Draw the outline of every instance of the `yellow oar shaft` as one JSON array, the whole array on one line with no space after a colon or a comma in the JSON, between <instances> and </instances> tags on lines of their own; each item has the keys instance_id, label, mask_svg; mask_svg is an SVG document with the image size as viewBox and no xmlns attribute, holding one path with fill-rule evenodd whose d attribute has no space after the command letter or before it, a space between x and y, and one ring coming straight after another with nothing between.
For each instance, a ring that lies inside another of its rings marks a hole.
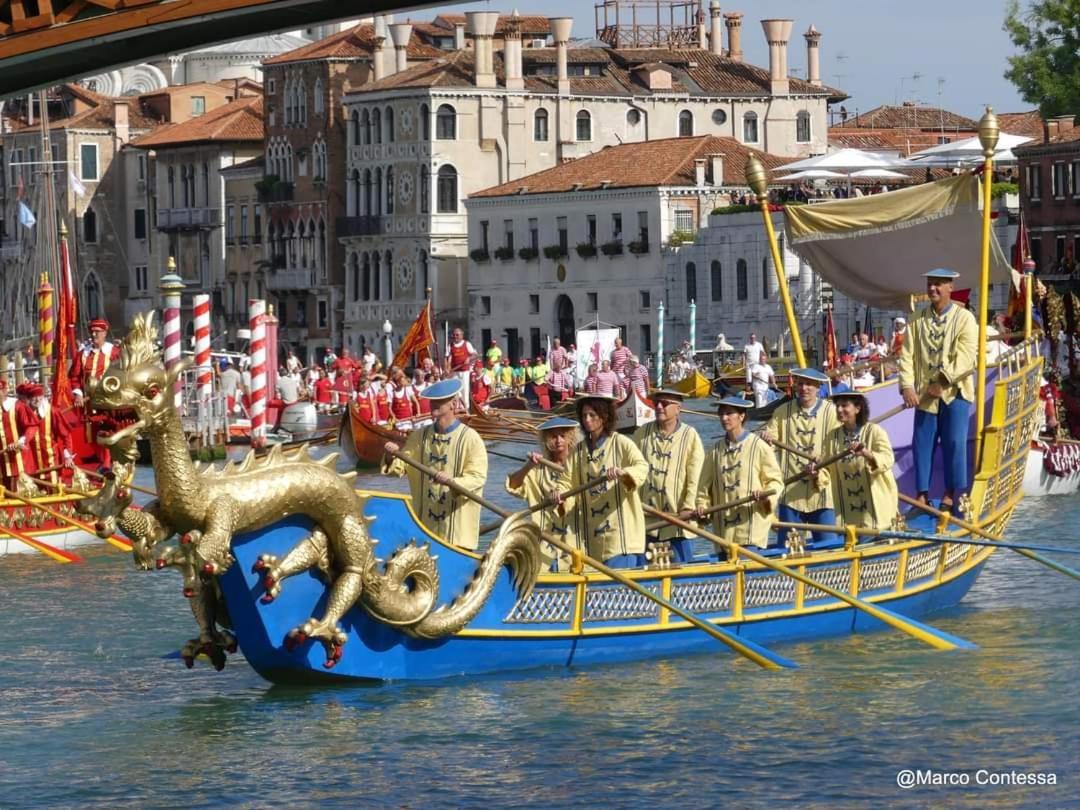
<instances>
[{"instance_id":1,"label":"yellow oar shaft","mask_svg":"<svg viewBox=\"0 0 1080 810\"><path fill-rule=\"evenodd\" d=\"M18 500L51 516L60 521L77 528L93 536L98 536L95 528L79 520L72 518L31 499L26 498L5 488L1 488L6 497ZM115 537L106 538L107 542L121 550L130 551L132 547L131 543L123 538Z\"/></svg>"}]
</instances>

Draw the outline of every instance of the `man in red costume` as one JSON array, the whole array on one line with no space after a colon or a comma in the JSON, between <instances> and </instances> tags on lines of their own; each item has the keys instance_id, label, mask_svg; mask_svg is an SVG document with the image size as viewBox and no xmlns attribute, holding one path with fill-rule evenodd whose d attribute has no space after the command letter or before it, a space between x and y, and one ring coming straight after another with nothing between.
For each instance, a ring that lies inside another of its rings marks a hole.
<instances>
[{"instance_id":1,"label":"man in red costume","mask_svg":"<svg viewBox=\"0 0 1080 810\"><path fill-rule=\"evenodd\" d=\"M53 468L62 466L73 469L74 457L70 447L70 429L66 421L51 402L45 396L45 388L39 384L30 384L27 389L31 407L38 421L37 429L28 440L28 447L39 477L58 483L60 479L60 472Z\"/></svg>"},{"instance_id":2,"label":"man in red costume","mask_svg":"<svg viewBox=\"0 0 1080 810\"><path fill-rule=\"evenodd\" d=\"M0 376L0 472L2 472L4 488L16 490L19 476L27 471L29 456L27 449L27 439L20 434L17 415L18 405L16 399L8 397L7 376Z\"/></svg>"},{"instance_id":3,"label":"man in red costume","mask_svg":"<svg viewBox=\"0 0 1080 810\"><path fill-rule=\"evenodd\" d=\"M111 462L109 451L96 443L96 435L110 424L106 414L95 414L85 403L85 395L91 380L98 380L102 378L111 364L120 360L120 346L107 341L109 326L107 320L98 318L90 321L89 325L91 338L89 344L85 345L77 355L69 371L69 377L76 408L83 408L87 441L95 446L96 459L104 466L109 466Z\"/></svg>"}]
</instances>

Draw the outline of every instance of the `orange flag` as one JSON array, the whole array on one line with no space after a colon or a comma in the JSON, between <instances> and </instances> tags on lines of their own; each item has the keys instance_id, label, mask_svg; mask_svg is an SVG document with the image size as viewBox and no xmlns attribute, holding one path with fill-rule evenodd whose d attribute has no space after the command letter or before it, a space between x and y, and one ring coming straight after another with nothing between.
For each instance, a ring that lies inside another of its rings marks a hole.
<instances>
[{"instance_id":1,"label":"orange flag","mask_svg":"<svg viewBox=\"0 0 1080 810\"><path fill-rule=\"evenodd\" d=\"M833 370L839 366L839 356L831 306L826 311L825 350L826 367Z\"/></svg>"},{"instance_id":2,"label":"orange flag","mask_svg":"<svg viewBox=\"0 0 1080 810\"><path fill-rule=\"evenodd\" d=\"M411 355L415 354L418 363L429 356L431 347L435 344L435 338L431 327L430 310L430 300L423 308L406 334L393 360L393 365L403 368L408 365Z\"/></svg>"}]
</instances>

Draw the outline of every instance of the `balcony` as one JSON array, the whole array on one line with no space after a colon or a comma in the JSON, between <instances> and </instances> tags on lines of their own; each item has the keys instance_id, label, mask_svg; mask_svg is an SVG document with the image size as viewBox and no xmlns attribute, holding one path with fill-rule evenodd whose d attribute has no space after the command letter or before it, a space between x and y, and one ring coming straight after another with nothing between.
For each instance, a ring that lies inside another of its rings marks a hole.
<instances>
[{"instance_id":1,"label":"balcony","mask_svg":"<svg viewBox=\"0 0 1080 810\"><path fill-rule=\"evenodd\" d=\"M285 290L307 290L317 287L317 272L315 268L305 268L307 269L277 270L267 275L265 280L267 289L280 291Z\"/></svg>"},{"instance_id":2,"label":"balcony","mask_svg":"<svg viewBox=\"0 0 1080 810\"><path fill-rule=\"evenodd\" d=\"M174 208L172 209L159 209L157 215L157 227L158 231L177 230L200 230L221 227L221 210L216 208Z\"/></svg>"},{"instance_id":3,"label":"balcony","mask_svg":"<svg viewBox=\"0 0 1080 810\"><path fill-rule=\"evenodd\" d=\"M350 237L379 235L384 233L387 217L367 215L369 216L354 216L338 217L336 221L336 237Z\"/></svg>"},{"instance_id":4,"label":"balcony","mask_svg":"<svg viewBox=\"0 0 1080 810\"><path fill-rule=\"evenodd\" d=\"M294 197L294 183L283 181L268 177L256 184L257 196L260 203L284 203L291 202Z\"/></svg>"}]
</instances>

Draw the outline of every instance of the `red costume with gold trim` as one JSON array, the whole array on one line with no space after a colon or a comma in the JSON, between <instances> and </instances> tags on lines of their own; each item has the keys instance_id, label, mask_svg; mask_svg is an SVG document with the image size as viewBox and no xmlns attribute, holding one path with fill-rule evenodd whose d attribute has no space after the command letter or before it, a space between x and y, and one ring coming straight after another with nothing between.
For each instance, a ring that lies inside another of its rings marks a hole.
<instances>
[{"instance_id":1,"label":"red costume with gold trim","mask_svg":"<svg viewBox=\"0 0 1080 810\"><path fill-rule=\"evenodd\" d=\"M106 340L100 348L92 345L84 347L77 355L69 370L69 379L73 394L77 396L85 396L91 379L102 379L111 364L120 360L120 346ZM87 442L93 445L97 461L106 466L110 465L111 459L108 449L97 444L96 439L98 433L105 429L111 428L111 421L107 415L94 412L88 406L84 406L83 413ZM102 319L93 319L89 325L91 331L108 331L108 323Z\"/></svg>"}]
</instances>

